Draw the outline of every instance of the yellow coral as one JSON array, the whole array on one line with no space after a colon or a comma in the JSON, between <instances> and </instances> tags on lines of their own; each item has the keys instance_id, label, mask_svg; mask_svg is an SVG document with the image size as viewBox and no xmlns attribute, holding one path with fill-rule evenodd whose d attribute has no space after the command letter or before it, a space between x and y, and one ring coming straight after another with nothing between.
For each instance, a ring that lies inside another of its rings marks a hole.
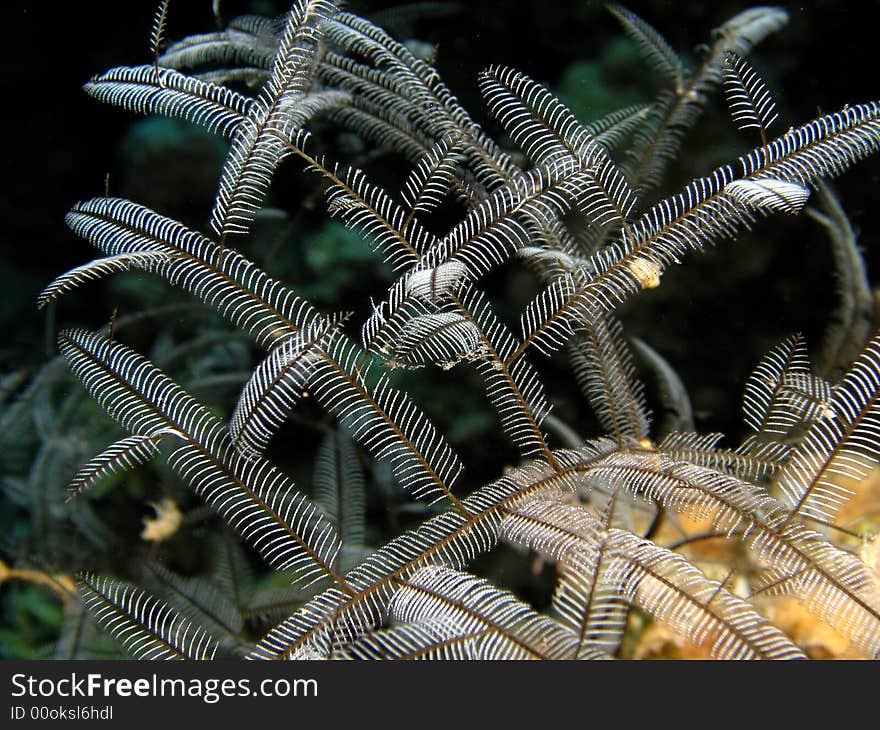
<instances>
[{"instance_id":1,"label":"yellow coral","mask_svg":"<svg viewBox=\"0 0 880 730\"><path fill-rule=\"evenodd\" d=\"M156 513L155 517L148 517L143 520L144 527L141 533L141 538L146 541L159 542L166 540L176 533L182 523L183 515L174 501L168 497L164 497L159 503L149 503Z\"/></svg>"}]
</instances>

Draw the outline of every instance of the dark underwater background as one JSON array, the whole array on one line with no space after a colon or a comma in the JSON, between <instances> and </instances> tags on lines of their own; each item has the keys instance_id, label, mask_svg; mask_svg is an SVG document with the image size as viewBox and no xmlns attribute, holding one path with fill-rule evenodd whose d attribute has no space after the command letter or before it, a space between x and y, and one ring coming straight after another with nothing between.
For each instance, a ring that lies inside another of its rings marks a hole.
<instances>
[{"instance_id":1,"label":"dark underwater background","mask_svg":"<svg viewBox=\"0 0 880 730\"><path fill-rule=\"evenodd\" d=\"M166 155L168 127L143 123L136 115L102 105L86 96L79 87L92 75L115 65L149 62L148 39L155 3L98 1L85 4L12 2L4 5L16 31L9 34L5 82L7 139L2 161L4 177L0 322L0 368L38 364L47 354L46 317L32 306L37 292L56 275L91 258L93 250L66 230L62 217L74 202L103 192L108 172L111 193L130 197L170 213L188 213L196 226L203 226L216 188L217 164L224 151L198 140L189 155ZM659 289L640 300L637 335L666 333L680 354L675 366L693 372L704 389L719 380L725 390L748 371L756 354L792 331L805 331L817 347L828 308L834 303L828 250L804 221L778 218L763 222L753 236L691 260ZM478 120L486 119L475 78L489 64L511 65L547 85L587 121L618 106L648 100L655 86L645 63L632 51L612 16L597 2L499 2L477 0L461 3L425 3L424 18L411 23L419 38L437 45L438 68L451 89ZM776 131L848 104L880 98L876 31L880 3L821 1L782 4L791 15L789 25L753 50L752 61L776 96L780 116ZM627 5L655 26L684 55L708 40L710 30L749 4L736 2L705 3L638 0ZM690 179L746 151L749 139L732 128L722 99L716 98L691 135L692 145L669 175L666 192L674 192ZM880 164L868 158L834 182L862 241L870 273L880 258L875 216ZM97 325L109 318L114 306L100 282L60 301L55 325ZM172 1L166 38L173 39L215 27L209 1ZM222 2L226 18L245 12L277 13L284 2ZM398 4L354 2L349 7L361 13ZM715 414L719 424L732 424L726 416ZM740 276L749 276L742 284L726 285ZM688 280L688 286L675 283L678 275ZM680 336L698 330L699 338Z\"/></svg>"},{"instance_id":2,"label":"dark underwater background","mask_svg":"<svg viewBox=\"0 0 880 730\"><path fill-rule=\"evenodd\" d=\"M90 76L114 66L150 62L149 35L156 2L97 0L89 3L5 2L3 194L0 198L0 375L23 374L3 394L7 406L54 353L54 334L64 326L101 327L116 310L119 317L166 300L168 287L148 276L127 276L81 287L44 313L36 310L35 296L53 277L92 258L93 250L64 227L64 213L77 201L104 193L128 197L205 231L225 147L185 126L143 119L89 99L80 88ZM734 243L726 242L670 271L659 289L645 293L620 311L627 334L645 340L674 366L689 391L699 431L722 431L735 440L742 433L740 403L746 377L762 354L789 334L803 332L812 348L818 348L836 300L830 250L824 233L806 217L766 219ZM387 20L437 48L437 68L464 106L494 134L499 130L485 114L475 78L489 64L511 65L551 88L585 122L628 104L650 101L658 81L600 3L469 0L458 3L423 3L421 14L393 13L394 2L351 2L348 7L362 14L385 12ZM775 133L849 104L880 99L878 36L880 2L781 2L791 15L789 25L760 44L749 58L775 95L780 116ZM328 309L354 308L362 315L367 299L361 286L382 284L365 246L320 228L325 215L309 196L315 181L292 166L280 173L273 204L295 210L298 198L310 204L283 248L272 252L277 276ZM124 573L126 543L115 538L103 550L74 536L45 552L34 547L34 514L20 503L0 496L0 558L10 564L22 561L46 568L77 569L77 562L102 554L113 568ZM498 474L499 466L515 456L497 435L490 414L462 408L452 388L440 396L424 393L432 416L455 443L477 484ZM0 582L0 656L38 656L61 622L58 607L37 588ZM756 142L732 127L723 99L716 95L667 177L663 192L674 193L691 179L736 158ZM696 67L695 47L709 41L711 29L751 4L636 0L624 4L647 20ZM880 279L880 154L857 164L833 184L859 236L870 280ZM511 325L537 290L535 282L513 267L503 267L485 283ZM156 489L143 481L109 502L101 517L134 534ZM166 37L173 40L215 27L209 0L172 0ZM34 434L3 442L0 478L21 488L34 473ZM550 365L547 386L559 414L588 430L591 422L581 403L565 400L570 384ZM222 2L226 19L247 12L278 14L286 9L282 1ZM250 352L243 346L212 354L213 375L246 360ZM308 480L308 448L301 464L288 453L286 468ZM155 325L129 337L146 348L158 335ZM94 422L99 443L102 417L91 412L75 423ZM53 433L53 425L34 417L35 429ZM198 551L186 568L198 571Z\"/></svg>"}]
</instances>

